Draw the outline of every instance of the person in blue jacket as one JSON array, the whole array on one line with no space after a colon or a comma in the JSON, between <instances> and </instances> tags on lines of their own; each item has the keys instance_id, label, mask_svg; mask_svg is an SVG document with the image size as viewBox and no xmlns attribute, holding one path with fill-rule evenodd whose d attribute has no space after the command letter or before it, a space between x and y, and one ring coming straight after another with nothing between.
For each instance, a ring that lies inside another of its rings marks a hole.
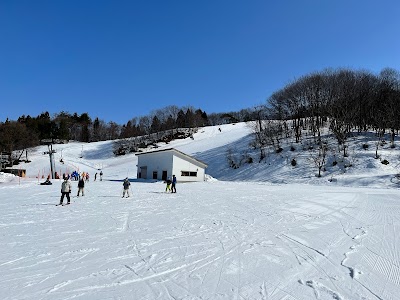
<instances>
[{"instance_id":1,"label":"person in blue jacket","mask_svg":"<svg viewBox=\"0 0 400 300\"><path fill-rule=\"evenodd\" d=\"M175 175L173 175L172 182L171 192L174 193L176 193L176 186L177 180Z\"/></svg>"}]
</instances>

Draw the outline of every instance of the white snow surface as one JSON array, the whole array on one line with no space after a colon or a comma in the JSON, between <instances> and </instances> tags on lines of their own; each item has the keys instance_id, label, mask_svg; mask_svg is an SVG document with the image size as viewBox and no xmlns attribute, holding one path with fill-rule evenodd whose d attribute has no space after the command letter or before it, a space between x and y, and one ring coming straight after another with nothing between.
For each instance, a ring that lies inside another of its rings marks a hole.
<instances>
[{"instance_id":1,"label":"white snow surface","mask_svg":"<svg viewBox=\"0 0 400 300\"><path fill-rule=\"evenodd\" d=\"M0 173L0 299L265 299L400 299L400 193L394 175L397 171L395 166L382 164L373 158L373 150L353 152L357 160L345 173L341 168L328 170L329 176L315 177L315 171L301 166L307 157L285 150L278 156L270 154L265 162L246 165L234 170L227 167L226 149L245 151L251 139L251 130L243 123L218 127L201 128L193 137L161 145L161 149L173 147L208 163L208 181L199 183L177 183L177 194L166 193L163 182L148 182L136 179L137 157L133 154L117 157L112 154L112 142L55 144L56 170L61 174L76 170L89 172L91 177L85 188L85 196L76 197L77 183L73 181L72 204L67 206L54 206L59 202L61 181L53 180L50 186L39 185L48 174L50 165L45 146L38 147L29 152L30 163L19 165L28 172L25 179ZM129 176L131 183L131 198L122 198L122 180ZM384 157L393 159L400 154L396 148L381 150ZM99 168L104 172L103 181L92 181ZM289 162L295 156L300 166L292 167Z\"/></svg>"}]
</instances>

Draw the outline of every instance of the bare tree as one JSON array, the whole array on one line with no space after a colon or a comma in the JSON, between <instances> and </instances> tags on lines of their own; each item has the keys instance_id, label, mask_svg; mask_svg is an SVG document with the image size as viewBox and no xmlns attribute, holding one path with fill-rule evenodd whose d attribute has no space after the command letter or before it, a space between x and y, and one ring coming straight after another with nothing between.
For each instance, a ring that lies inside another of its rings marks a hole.
<instances>
[{"instance_id":1,"label":"bare tree","mask_svg":"<svg viewBox=\"0 0 400 300\"><path fill-rule=\"evenodd\" d=\"M262 161L265 157L265 147L267 144L267 142L263 133L264 129L265 113L265 106L259 106L255 108L256 114L256 120L252 122L248 122L251 127L253 131L255 138L253 144L254 148L259 150L260 152L259 157L259 161Z\"/></svg>"},{"instance_id":2,"label":"bare tree","mask_svg":"<svg viewBox=\"0 0 400 300\"><path fill-rule=\"evenodd\" d=\"M325 166L326 162L326 158L328 151L328 146L326 142L323 142L319 143L318 151L316 153L314 152L310 152L310 158L311 160L317 168L318 169L318 173L317 177L321 177L321 172Z\"/></svg>"},{"instance_id":3,"label":"bare tree","mask_svg":"<svg viewBox=\"0 0 400 300\"><path fill-rule=\"evenodd\" d=\"M275 152L280 152L281 150L281 140L283 137L284 131L284 127L282 122L278 120L267 120L263 122L264 126L263 125L263 130L261 133L262 138L265 144L273 147Z\"/></svg>"},{"instance_id":4,"label":"bare tree","mask_svg":"<svg viewBox=\"0 0 400 300\"><path fill-rule=\"evenodd\" d=\"M400 110L400 73L393 69L385 68L387 69L382 70L380 74L378 100L379 98L381 112L380 116L381 125L390 130L390 139L391 147L394 148L395 147L394 142L395 134L400 128L400 119L398 115Z\"/></svg>"},{"instance_id":5,"label":"bare tree","mask_svg":"<svg viewBox=\"0 0 400 300\"><path fill-rule=\"evenodd\" d=\"M111 122L108 123L107 130L108 140L113 140L117 139L120 135L120 132L121 126L116 123L111 121Z\"/></svg>"},{"instance_id":6,"label":"bare tree","mask_svg":"<svg viewBox=\"0 0 400 300\"><path fill-rule=\"evenodd\" d=\"M151 133L151 119L147 116L143 116L139 118L139 127L140 131L147 135Z\"/></svg>"}]
</instances>

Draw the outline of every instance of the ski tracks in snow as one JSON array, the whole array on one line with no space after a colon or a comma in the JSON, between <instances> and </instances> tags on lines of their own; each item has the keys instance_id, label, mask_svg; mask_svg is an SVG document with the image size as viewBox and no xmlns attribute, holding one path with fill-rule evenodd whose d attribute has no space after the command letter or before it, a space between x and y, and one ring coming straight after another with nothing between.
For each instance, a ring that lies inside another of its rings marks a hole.
<instances>
[{"instance_id":1,"label":"ski tracks in snow","mask_svg":"<svg viewBox=\"0 0 400 300\"><path fill-rule=\"evenodd\" d=\"M294 299L298 300L319 299L347 300L358 299L394 299L400 294L399 279L399 211L395 196L360 193L345 189L303 188L300 195L297 189L270 185L216 182L207 184L180 185L178 194L152 193L155 187L164 190L164 185L139 184L131 199L111 198L112 191L91 189L87 196L75 199L68 209L43 206L33 209L29 206L40 199L29 198L20 205L29 212L16 217L4 204L2 223L12 236L3 245L9 254L1 256L0 271L4 283L0 285L7 293L5 299L19 299L27 295L33 299L172 299ZM219 194L229 195L229 199L214 196L217 190ZM97 192L98 198L90 195Z\"/></svg>"}]
</instances>

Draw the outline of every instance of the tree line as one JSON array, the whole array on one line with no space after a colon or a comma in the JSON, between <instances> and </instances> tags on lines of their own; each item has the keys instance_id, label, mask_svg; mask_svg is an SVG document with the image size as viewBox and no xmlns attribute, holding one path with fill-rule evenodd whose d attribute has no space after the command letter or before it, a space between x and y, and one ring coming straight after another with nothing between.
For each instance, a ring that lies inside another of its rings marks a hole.
<instances>
[{"instance_id":1,"label":"tree line","mask_svg":"<svg viewBox=\"0 0 400 300\"><path fill-rule=\"evenodd\" d=\"M75 113L71 114L63 111L52 116L48 112L44 112L35 117L27 116L23 115L15 121L7 119L5 122L0 122L0 151L10 153L15 150L20 150L39 145L45 142L59 143L71 140L83 142L94 142L108 140L124 139L134 137L149 135L158 132L178 128L195 128L203 126L223 124L235 122L247 121L252 119L252 109L244 109L238 112L220 113L213 113L208 115L205 111L191 107L179 107L172 105L161 109L156 110L147 115L139 117L134 117L125 124L120 125L112 121L107 123L97 117L93 120L88 113L79 114Z\"/></svg>"},{"instance_id":2,"label":"tree line","mask_svg":"<svg viewBox=\"0 0 400 300\"><path fill-rule=\"evenodd\" d=\"M203 126L253 121L255 138L252 146L260 150L260 161L265 157L265 147L271 145L279 150L282 137L292 137L295 143L300 143L305 128L314 136L317 143L321 143L321 131L329 120L329 128L346 154L346 140L354 129L360 132L373 129L381 139L386 133L390 132L390 142L394 147L394 139L400 127L400 76L397 70L385 68L378 75L365 70L337 69L329 69L305 75L295 80L272 94L263 105L234 112L216 113L207 114L205 111L191 107L178 107L173 105L153 111L149 115L131 118L126 124L120 125L112 121L107 123L97 117L93 120L88 113L72 114L63 111L52 116L46 111L35 117L23 115L15 121L7 120L0 123L0 150L10 152L38 145L44 141L59 142L73 140L83 142L91 142L121 139L148 135L177 128L195 128Z\"/></svg>"},{"instance_id":3,"label":"tree line","mask_svg":"<svg viewBox=\"0 0 400 300\"><path fill-rule=\"evenodd\" d=\"M268 99L266 105L257 108L257 118L253 125L255 139L253 144L254 148L259 149L260 161L265 157L265 147L272 146L279 152L281 140L285 138L291 138L294 144L302 142L304 132L313 137L316 145L320 145L322 151L324 146L321 137L323 129L327 127L336 140L345 158L346 156L346 141L355 131L360 133L370 131L376 132L376 148L380 145L385 137L389 139L391 147L395 147L395 138L400 128L400 72L391 68L385 68L378 75L364 70L338 69L330 69L306 75L288 84L281 89L273 93Z\"/></svg>"}]
</instances>

